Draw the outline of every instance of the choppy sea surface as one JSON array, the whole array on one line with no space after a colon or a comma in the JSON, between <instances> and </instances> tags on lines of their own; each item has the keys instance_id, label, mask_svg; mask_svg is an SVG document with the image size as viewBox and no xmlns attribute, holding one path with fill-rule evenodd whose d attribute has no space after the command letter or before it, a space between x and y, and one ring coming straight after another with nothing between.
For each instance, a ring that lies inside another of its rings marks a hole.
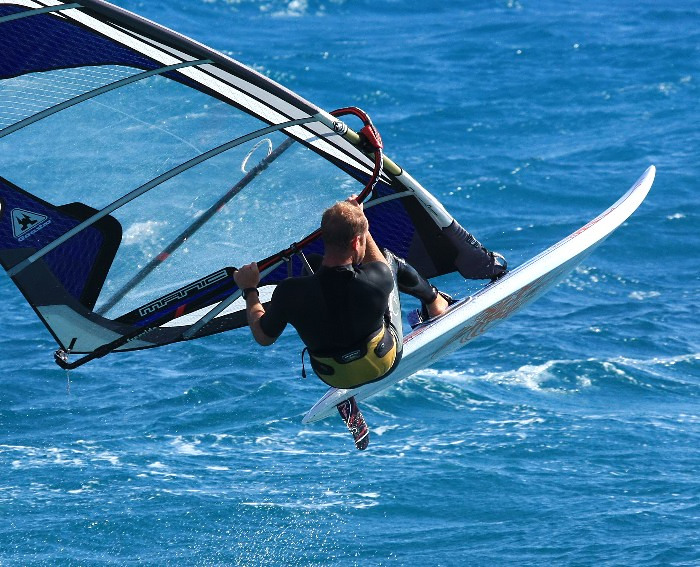
<instances>
[{"instance_id":1,"label":"choppy sea surface","mask_svg":"<svg viewBox=\"0 0 700 567\"><path fill-rule=\"evenodd\" d=\"M0 565L604 565L700 565L700 197L700 7L696 1L565 1L229 0L120 0L117 4L219 49L264 73L326 109L357 104L369 112L384 137L387 153L437 196L463 225L516 266L571 232L612 204L651 163L659 169L652 192L631 219L555 290L484 337L363 405L373 435L369 450L359 453L338 418L303 426L300 419L326 389L317 381L300 379L299 340L290 330L272 347L262 350L242 331L156 350L104 358L67 375L52 363L53 341L5 274L0 279L3 312L0 333ZM455 275L435 283L460 297L474 287Z\"/></svg>"}]
</instances>

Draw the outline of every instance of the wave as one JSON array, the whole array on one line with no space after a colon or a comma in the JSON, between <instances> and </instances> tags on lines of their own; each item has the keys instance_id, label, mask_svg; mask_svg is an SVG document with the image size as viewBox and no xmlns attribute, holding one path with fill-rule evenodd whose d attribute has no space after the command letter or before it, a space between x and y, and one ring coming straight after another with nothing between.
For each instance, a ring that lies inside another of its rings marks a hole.
<instances>
[{"instance_id":1,"label":"wave","mask_svg":"<svg viewBox=\"0 0 700 567\"><path fill-rule=\"evenodd\" d=\"M527 364L513 369L488 371L481 373L473 369L466 371L429 369L419 372L416 376L430 382L441 381L463 384L487 384L522 388L534 392L544 392L552 394L568 394L580 392L595 386L603 389L617 385L628 385L646 390L667 391L672 390L683 391L689 388L695 389L700 382L700 352L672 356L657 356L639 359L622 356L607 359L551 360L538 364Z\"/></svg>"}]
</instances>

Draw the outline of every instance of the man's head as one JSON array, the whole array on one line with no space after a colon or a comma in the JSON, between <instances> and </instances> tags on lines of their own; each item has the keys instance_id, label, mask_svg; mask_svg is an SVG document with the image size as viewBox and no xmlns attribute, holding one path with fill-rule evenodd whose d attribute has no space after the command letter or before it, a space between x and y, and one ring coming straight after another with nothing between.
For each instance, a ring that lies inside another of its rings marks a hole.
<instances>
[{"instance_id":1,"label":"man's head","mask_svg":"<svg viewBox=\"0 0 700 567\"><path fill-rule=\"evenodd\" d=\"M321 224L322 235L327 252L334 254L348 254L355 252L359 255L358 262L364 255L364 251L368 222L361 207L354 203L343 201L335 204L323 213Z\"/></svg>"}]
</instances>

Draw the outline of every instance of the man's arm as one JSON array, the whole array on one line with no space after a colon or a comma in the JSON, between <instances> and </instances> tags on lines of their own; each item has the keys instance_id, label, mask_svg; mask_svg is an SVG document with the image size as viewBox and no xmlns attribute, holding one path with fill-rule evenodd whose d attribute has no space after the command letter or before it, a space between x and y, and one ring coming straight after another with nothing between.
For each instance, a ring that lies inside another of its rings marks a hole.
<instances>
[{"instance_id":1,"label":"man's arm","mask_svg":"<svg viewBox=\"0 0 700 567\"><path fill-rule=\"evenodd\" d=\"M371 262L383 262L384 264L388 264L386 259L378 247L369 231L367 233L367 239L365 255L363 261L364 263Z\"/></svg>"},{"instance_id":2,"label":"man's arm","mask_svg":"<svg viewBox=\"0 0 700 567\"><path fill-rule=\"evenodd\" d=\"M376 244L369 230L366 233L366 248L363 260L364 263L369 262L381 262L385 264L388 264L386 259ZM352 203L359 207L364 212L363 204L357 202L357 195L353 195L348 198L348 202Z\"/></svg>"},{"instance_id":3,"label":"man's arm","mask_svg":"<svg viewBox=\"0 0 700 567\"><path fill-rule=\"evenodd\" d=\"M277 337L269 337L262 329L260 320L265 313L265 310L259 299L257 291L253 292L249 292L246 298L246 314L249 327L253 336L257 343L263 346L268 346L272 344L276 341ZM257 263L254 262L250 264L242 267L234 273L234 280L240 289L253 288L257 287L260 277Z\"/></svg>"}]
</instances>

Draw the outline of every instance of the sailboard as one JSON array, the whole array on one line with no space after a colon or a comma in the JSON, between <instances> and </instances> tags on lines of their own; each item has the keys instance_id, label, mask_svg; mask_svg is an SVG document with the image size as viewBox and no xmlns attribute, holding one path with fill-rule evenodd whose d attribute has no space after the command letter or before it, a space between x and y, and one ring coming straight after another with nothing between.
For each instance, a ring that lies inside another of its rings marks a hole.
<instances>
[{"instance_id":1,"label":"sailboard","mask_svg":"<svg viewBox=\"0 0 700 567\"><path fill-rule=\"evenodd\" d=\"M631 188L612 206L578 230L471 296L456 303L442 316L420 326L404 337L404 354L399 367L384 379L350 390L332 388L307 412L302 423L310 423L335 414L337 405L352 396L358 401L374 396L458 349L516 313L549 290L569 274L585 259L639 207L651 188L655 175L655 166L650 166Z\"/></svg>"},{"instance_id":2,"label":"sailboard","mask_svg":"<svg viewBox=\"0 0 700 567\"><path fill-rule=\"evenodd\" d=\"M383 154L381 139L368 116L354 107L327 112L264 75L212 49L142 17L100 0L0 0L0 263L58 345L55 362L68 370L109 354L164 346L246 326L245 307L233 278L236 267L257 260L261 273L261 296L266 302L278 281L304 274L307 254L323 252L318 227L322 211L335 202L359 193L377 243L410 262L426 279L458 271L464 278L490 278L494 258L439 202L406 171Z\"/></svg>"}]
</instances>

